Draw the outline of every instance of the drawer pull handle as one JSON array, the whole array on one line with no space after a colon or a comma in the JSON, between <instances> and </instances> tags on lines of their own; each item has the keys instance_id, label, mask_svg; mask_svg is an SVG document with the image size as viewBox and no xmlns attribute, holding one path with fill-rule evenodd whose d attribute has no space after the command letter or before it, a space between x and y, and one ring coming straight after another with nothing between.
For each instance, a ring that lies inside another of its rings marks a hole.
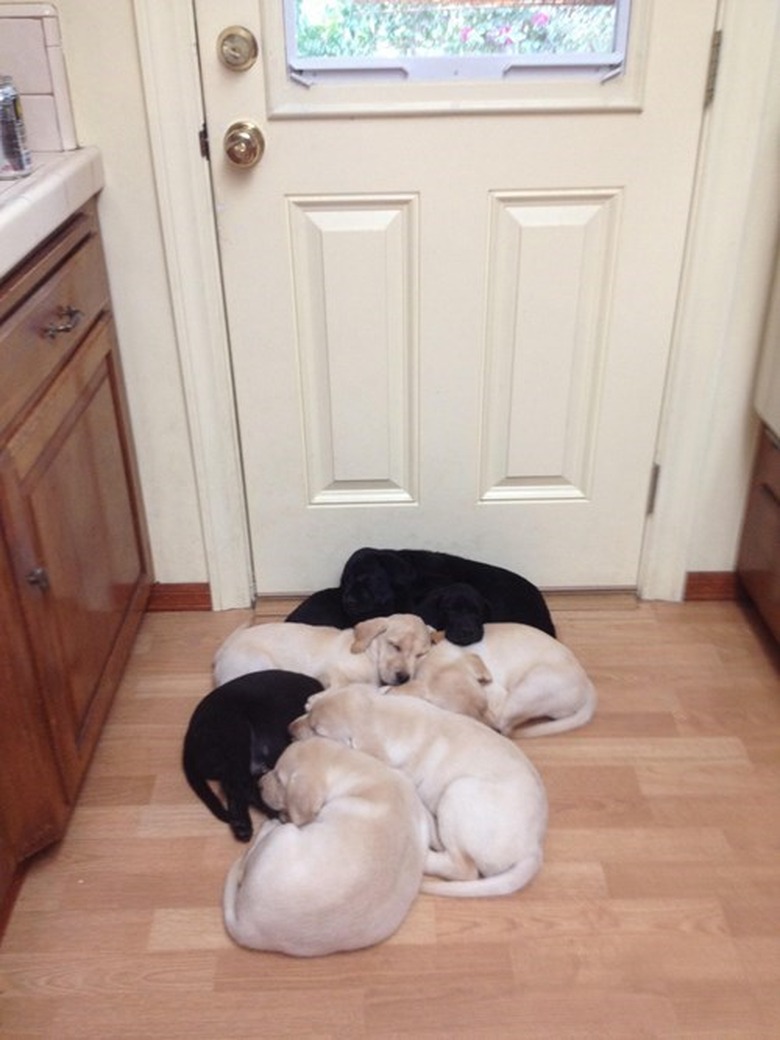
<instances>
[{"instance_id":1,"label":"drawer pull handle","mask_svg":"<svg viewBox=\"0 0 780 1040\"><path fill-rule=\"evenodd\" d=\"M47 591L49 587L49 577L44 567L36 567L26 575L26 579L29 585L39 588L43 592Z\"/></svg>"},{"instance_id":2,"label":"drawer pull handle","mask_svg":"<svg viewBox=\"0 0 780 1040\"><path fill-rule=\"evenodd\" d=\"M43 334L46 338L53 339L60 333L67 333L73 331L81 321L83 314L80 310L67 304L67 306L58 307L57 314L58 318L63 319L58 323L52 322L47 325L43 331Z\"/></svg>"}]
</instances>

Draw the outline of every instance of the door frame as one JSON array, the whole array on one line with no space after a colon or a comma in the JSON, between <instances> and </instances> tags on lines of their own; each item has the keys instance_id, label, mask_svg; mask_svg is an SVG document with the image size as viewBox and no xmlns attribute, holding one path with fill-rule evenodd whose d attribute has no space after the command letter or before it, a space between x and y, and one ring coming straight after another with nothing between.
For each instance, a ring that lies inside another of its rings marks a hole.
<instances>
[{"instance_id":1,"label":"door frame","mask_svg":"<svg viewBox=\"0 0 780 1040\"><path fill-rule=\"evenodd\" d=\"M757 154L766 122L755 113L770 103L769 69L778 49L780 14L775 0L753 0L752 18L744 18L744 0L720 0L719 21L726 42L715 100L704 116L699 158L657 447L657 460L664 468L654 513L646 524L638 580L639 595L646 599L681 600L697 507L696 478L703 466L718 385L719 365L729 344L724 335L730 317L735 276L734 242L743 247L738 259L769 280L771 257L764 241L743 242L743 232L750 217L762 221L775 203L767 190L758 196L753 189L754 165L744 159ZM229 342L223 307L219 255L209 171L198 149L198 134L204 121L193 0L133 0L154 170L190 434L213 609L249 606L254 595L250 545L241 468L239 435L230 374ZM254 0L233 0L228 15L236 23Z\"/></svg>"}]
</instances>

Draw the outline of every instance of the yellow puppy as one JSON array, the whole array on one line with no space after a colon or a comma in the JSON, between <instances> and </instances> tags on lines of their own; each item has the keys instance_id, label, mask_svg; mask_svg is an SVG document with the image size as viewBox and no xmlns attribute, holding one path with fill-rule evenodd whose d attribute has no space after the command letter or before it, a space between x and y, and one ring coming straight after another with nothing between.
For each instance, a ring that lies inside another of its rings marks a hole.
<instances>
[{"instance_id":1,"label":"yellow puppy","mask_svg":"<svg viewBox=\"0 0 780 1040\"><path fill-rule=\"evenodd\" d=\"M421 891L454 896L485 896L511 893L527 884L540 868L547 817L547 796L537 771L516 745L475 720L435 706L417 698L383 694L367 684L354 684L313 695L308 702L307 713L292 723L289 730L296 740L320 735L373 755L406 774L414 784L418 795L435 820L437 835L427 856L425 872L447 880L425 879Z\"/></svg>"},{"instance_id":2,"label":"yellow puppy","mask_svg":"<svg viewBox=\"0 0 780 1040\"><path fill-rule=\"evenodd\" d=\"M250 849L230 868L222 902L228 934L242 946L300 956L316 956L373 945L387 938L399 927L419 890L429 839L429 818L408 778L372 757L329 740L315 739L290 745L261 783L263 799L289 821L269 820L263 826Z\"/></svg>"},{"instance_id":3,"label":"yellow puppy","mask_svg":"<svg viewBox=\"0 0 780 1040\"><path fill-rule=\"evenodd\" d=\"M244 674L273 668L295 671L317 678L326 687L337 683L360 682L394 685L404 683L413 677L421 661L430 648L432 631L417 615L395 614L362 622L351 630L289 622L243 626L228 636L216 653L214 667L217 686Z\"/></svg>"}]
</instances>

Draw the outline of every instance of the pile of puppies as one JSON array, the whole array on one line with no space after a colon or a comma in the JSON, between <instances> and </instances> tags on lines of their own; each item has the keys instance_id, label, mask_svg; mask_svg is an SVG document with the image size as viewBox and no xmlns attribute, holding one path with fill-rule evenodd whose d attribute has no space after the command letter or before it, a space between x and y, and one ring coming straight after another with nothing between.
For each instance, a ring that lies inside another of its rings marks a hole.
<instances>
[{"instance_id":1,"label":"pile of puppies","mask_svg":"<svg viewBox=\"0 0 780 1040\"><path fill-rule=\"evenodd\" d=\"M213 662L217 687L195 709L184 742L183 769L195 793L243 842L252 838L251 806L268 816L248 849L228 872L222 909L228 934L242 946L313 957L375 944L395 933L419 892L453 896L486 896L512 893L527 884L541 867L547 819L546 791L535 768L510 737L562 732L588 722L595 708L595 689L574 655L554 637L549 613L537 588L510 572L439 553L362 549L347 561L339 590L324 590L303 603L285 622L242 627L225 639ZM458 562L457 577L471 567L496 571L497 602L492 602L490 584L465 597L467 621L450 608L463 581L448 581L448 561ZM413 552L427 559L428 570L404 566L401 586L388 560ZM441 633L421 613L425 602L450 611L440 620ZM335 624L325 624L327 602L338 607ZM520 602L511 603L511 591L520 591ZM387 579L375 581L378 564ZM375 608L385 613L356 618ZM224 803L209 782L221 787Z\"/></svg>"}]
</instances>

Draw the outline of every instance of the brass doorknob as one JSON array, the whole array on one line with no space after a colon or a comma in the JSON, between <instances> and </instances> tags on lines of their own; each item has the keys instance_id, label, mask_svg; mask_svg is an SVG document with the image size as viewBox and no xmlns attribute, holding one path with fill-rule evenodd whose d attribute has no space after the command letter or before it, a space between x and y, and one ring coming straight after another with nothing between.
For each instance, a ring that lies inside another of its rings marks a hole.
<instances>
[{"instance_id":1,"label":"brass doorknob","mask_svg":"<svg viewBox=\"0 0 780 1040\"><path fill-rule=\"evenodd\" d=\"M223 142L224 150L230 162L239 167L246 168L256 165L262 157L265 147L265 141L262 133L257 125L248 121L238 121L229 126L224 136Z\"/></svg>"}]
</instances>

